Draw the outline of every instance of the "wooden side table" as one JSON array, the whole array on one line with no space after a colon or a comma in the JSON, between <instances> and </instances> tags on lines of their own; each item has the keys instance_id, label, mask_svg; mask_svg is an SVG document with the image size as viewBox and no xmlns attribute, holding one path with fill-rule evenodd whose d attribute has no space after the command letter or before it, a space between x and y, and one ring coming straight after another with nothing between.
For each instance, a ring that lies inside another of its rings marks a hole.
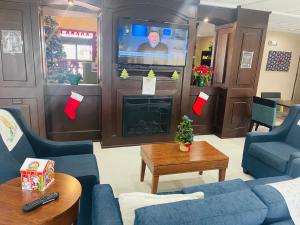
<instances>
[{"instance_id":1,"label":"wooden side table","mask_svg":"<svg viewBox=\"0 0 300 225\"><path fill-rule=\"evenodd\" d=\"M224 181L227 167L229 162L229 158L224 154L205 141L198 142L194 142L191 146L190 152L181 152L179 149L179 144L173 143L143 145L141 145L141 175L140 179L143 183L145 174L146 164L152 174L152 185L151 192L156 193L157 191L159 176L162 175L191 172L198 171L200 175L206 170L212 170L216 169L219 170L219 181Z\"/></svg>"},{"instance_id":2,"label":"wooden side table","mask_svg":"<svg viewBox=\"0 0 300 225\"><path fill-rule=\"evenodd\" d=\"M21 178L16 178L0 185L0 225L67 225L76 224L76 221L79 210L79 204L81 193L81 186L78 180L69 175L61 173L56 173L54 182L48 189L43 192L35 191L26 191L21 189ZM59 192L59 199L36 209L30 212L26 213L22 210L23 205L39 198L43 195L52 192Z\"/></svg>"}]
</instances>

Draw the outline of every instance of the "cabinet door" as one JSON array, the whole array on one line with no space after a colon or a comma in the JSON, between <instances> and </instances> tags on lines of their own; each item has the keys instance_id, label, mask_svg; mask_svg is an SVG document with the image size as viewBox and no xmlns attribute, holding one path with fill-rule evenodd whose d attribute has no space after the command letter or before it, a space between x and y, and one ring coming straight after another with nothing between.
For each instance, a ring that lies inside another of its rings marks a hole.
<instances>
[{"instance_id":1,"label":"cabinet door","mask_svg":"<svg viewBox=\"0 0 300 225\"><path fill-rule=\"evenodd\" d=\"M17 3L7 3L1 2L0 7L0 48L1 52L0 57L0 86L11 87L31 87L35 86L35 76L33 54L31 30L31 12L29 4Z\"/></svg>"},{"instance_id":2,"label":"cabinet door","mask_svg":"<svg viewBox=\"0 0 300 225\"><path fill-rule=\"evenodd\" d=\"M214 86L223 86L225 85L227 72L228 65L230 66L231 61L231 57L229 57L231 54L232 49L231 48L232 36L233 28L224 28L220 29L217 29L216 47L215 51L214 64L215 74L213 78L213 82Z\"/></svg>"},{"instance_id":3,"label":"cabinet door","mask_svg":"<svg viewBox=\"0 0 300 225\"><path fill-rule=\"evenodd\" d=\"M238 71L237 76L234 82L235 87L244 88L248 88L254 91L256 89L256 85L259 75L258 70L259 72L260 66L258 69L259 59L259 54L261 50L263 34L263 29L253 28L241 28L238 35L241 44L240 55L238 66ZM243 66L241 65L246 53L249 54L249 53L253 55L247 60L249 64L249 68L242 68Z\"/></svg>"},{"instance_id":4,"label":"cabinet door","mask_svg":"<svg viewBox=\"0 0 300 225\"><path fill-rule=\"evenodd\" d=\"M20 109L23 117L31 129L38 134L39 134L39 130L38 117L38 112L36 99L21 99L14 98L16 99L0 99L0 107L14 107Z\"/></svg>"}]
</instances>

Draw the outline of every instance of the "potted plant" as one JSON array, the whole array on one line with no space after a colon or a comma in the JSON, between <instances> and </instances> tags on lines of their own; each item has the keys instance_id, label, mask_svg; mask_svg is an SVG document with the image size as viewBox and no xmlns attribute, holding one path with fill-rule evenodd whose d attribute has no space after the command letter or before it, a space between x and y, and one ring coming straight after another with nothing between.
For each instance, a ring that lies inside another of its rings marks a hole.
<instances>
[{"instance_id":1,"label":"potted plant","mask_svg":"<svg viewBox=\"0 0 300 225\"><path fill-rule=\"evenodd\" d=\"M212 68L205 65L200 65L202 66L195 67L194 70L194 75L197 86L200 87L208 86L208 84L211 80L214 73L214 70Z\"/></svg>"},{"instance_id":2,"label":"potted plant","mask_svg":"<svg viewBox=\"0 0 300 225\"><path fill-rule=\"evenodd\" d=\"M82 79L82 78L81 74L77 73L69 73L67 76L67 78L71 85L78 85L80 80Z\"/></svg>"},{"instance_id":3,"label":"potted plant","mask_svg":"<svg viewBox=\"0 0 300 225\"><path fill-rule=\"evenodd\" d=\"M82 75L79 72L79 63L77 61L73 60L68 62L68 67L67 65L68 69L67 80L69 81L71 85L78 85L80 80L82 79Z\"/></svg>"},{"instance_id":4,"label":"potted plant","mask_svg":"<svg viewBox=\"0 0 300 225\"><path fill-rule=\"evenodd\" d=\"M180 150L186 152L190 150L190 145L192 144L193 140L193 132L192 123L193 121L187 116L183 116L183 117L180 123L177 128L178 128L176 133L175 140L176 142L180 144Z\"/></svg>"}]
</instances>

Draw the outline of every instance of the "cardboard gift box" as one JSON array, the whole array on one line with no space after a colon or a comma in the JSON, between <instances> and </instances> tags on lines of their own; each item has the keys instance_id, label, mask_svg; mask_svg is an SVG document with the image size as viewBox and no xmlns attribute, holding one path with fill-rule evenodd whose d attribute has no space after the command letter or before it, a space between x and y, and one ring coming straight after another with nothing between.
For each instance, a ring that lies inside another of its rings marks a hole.
<instances>
[{"instance_id":1,"label":"cardboard gift box","mask_svg":"<svg viewBox=\"0 0 300 225\"><path fill-rule=\"evenodd\" d=\"M51 160L44 159L26 158L20 170L21 175L21 179L22 189L25 190L35 190L44 191L54 180L54 166L55 162Z\"/></svg>"}]
</instances>

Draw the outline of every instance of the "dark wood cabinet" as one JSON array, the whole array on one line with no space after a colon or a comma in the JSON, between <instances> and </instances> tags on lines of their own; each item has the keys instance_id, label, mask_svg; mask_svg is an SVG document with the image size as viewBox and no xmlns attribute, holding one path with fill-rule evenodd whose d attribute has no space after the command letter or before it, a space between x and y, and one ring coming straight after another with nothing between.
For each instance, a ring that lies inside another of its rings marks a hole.
<instances>
[{"instance_id":1,"label":"dark wood cabinet","mask_svg":"<svg viewBox=\"0 0 300 225\"><path fill-rule=\"evenodd\" d=\"M0 29L3 36L3 30L12 30L21 32L21 36L23 43L22 49L22 53L11 54L5 53L3 47L4 47L3 42L1 46L0 65L0 86L4 87L10 86L14 87L19 86L34 87L35 85L34 61L33 54L32 38L31 29L31 22L30 5L23 3L0 3ZM5 37L1 37L2 39Z\"/></svg>"},{"instance_id":2,"label":"dark wood cabinet","mask_svg":"<svg viewBox=\"0 0 300 225\"><path fill-rule=\"evenodd\" d=\"M0 99L0 106L3 107L14 107L20 109L22 114L24 118L27 123L31 128L33 130L37 133L39 133L40 128L39 125L37 118L38 118L38 110L37 103L36 99L16 98L12 99Z\"/></svg>"},{"instance_id":3,"label":"dark wood cabinet","mask_svg":"<svg viewBox=\"0 0 300 225\"><path fill-rule=\"evenodd\" d=\"M0 66L0 107L5 106L11 106L20 108L24 117L33 130L38 134L45 137L45 121L43 87L43 77L41 53L41 46L39 19L39 6L37 1L0 1L0 40L4 39L5 31L16 31L21 34L22 44L22 50L17 53L7 53L5 50L4 42L1 43Z\"/></svg>"},{"instance_id":4,"label":"dark wood cabinet","mask_svg":"<svg viewBox=\"0 0 300 225\"><path fill-rule=\"evenodd\" d=\"M102 0L103 9L101 29L102 37L102 57L101 55L102 62L101 73L103 85L102 88L102 145L104 147L157 142L173 141L174 139L176 128L182 114L182 105L185 105L185 111L189 111L188 108L189 103L187 100L189 95L189 88L191 80L192 62L196 33L196 17L198 1L192 1L185 3L176 0L166 1L152 0L154 1L142 0ZM148 20L158 23L170 23L184 25L189 27L189 35L188 54L185 67L175 68L166 66L162 67L149 66L148 69L128 68L124 67L128 70L130 77L126 80L121 79L117 61L118 49L118 26L120 18L128 18ZM122 135L123 103L123 97L128 96L142 96L142 88L143 76L146 76L149 70L153 69L157 76L156 87L156 96L165 96L172 97L172 111L170 131L168 134L160 135L148 135L132 137L125 137ZM171 76L175 69L181 74L179 80L172 80ZM182 100L183 92L187 99ZM188 84L187 90L182 88Z\"/></svg>"},{"instance_id":5,"label":"dark wood cabinet","mask_svg":"<svg viewBox=\"0 0 300 225\"><path fill-rule=\"evenodd\" d=\"M60 141L83 140L90 140L99 141L101 138L101 89L99 85L81 85L77 86L54 84L48 84L45 88L46 125L47 135L49 139ZM71 90L84 96L83 100L77 110L77 115L74 121L69 119L64 112L67 102L70 97Z\"/></svg>"},{"instance_id":6,"label":"dark wood cabinet","mask_svg":"<svg viewBox=\"0 0 300 225\"><path fill-rule=\"evenodd\" d=\"M222 88L219 100L219 104L216 133L221 137L240 137L245 136L249 129L251 116L252 101L252 97L256 95L257 87L259 76L268 22L269 13L238 8L237 11L237 21L225 26L221 26L217 28L217 39L215 57L215 71L216 75L214 78L213 86ZM250 67L241 66L245 54L252 54L251 60L249 60Z\"/></svg>"}]
</instances>

